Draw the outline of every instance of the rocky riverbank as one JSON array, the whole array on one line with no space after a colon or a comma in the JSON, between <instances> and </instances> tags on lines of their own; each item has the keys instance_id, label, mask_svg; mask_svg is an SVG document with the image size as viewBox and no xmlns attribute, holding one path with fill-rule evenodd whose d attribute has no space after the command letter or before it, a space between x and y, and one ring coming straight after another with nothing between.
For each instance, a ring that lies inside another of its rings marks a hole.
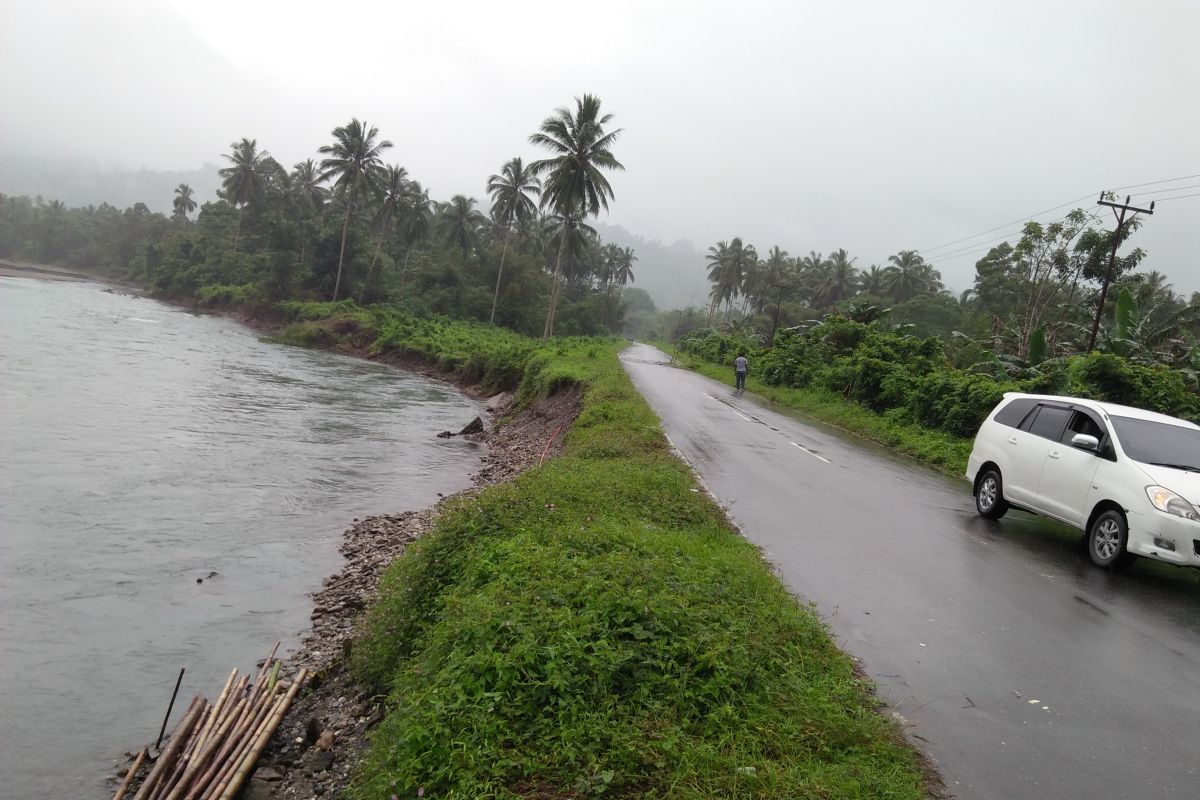
<instances>
[{"instance_id":1,"label":"rocky riverbank","mask_svg":"<svg viewBox=\"0 0 1200 800\"><path fill-rule=\"evenodd\" d=\"M490 446L481 469L474 477L475 488L446 498L431 508L356 520L345 532L340 550L347 562L341 571L325 580L323 588L315 594L311 629L303 638L299 650L286 658L284 672L290 675L305 667L314 675L305 694L298 697L258 763L254 775L241 795L247 799L336 797L347 784L354 765L364 750L369 732L384 714L378 698L367 696L349 677L345 662L352 646L355 619L373 602L382 571L414 540L430 529L447 500L472 494L487 486L508 480L560 450L564 433L579 411L579 391L566 389L513 415L510 394L491 399L492 424L479 437Z\"/></svg>"}]
</instances>

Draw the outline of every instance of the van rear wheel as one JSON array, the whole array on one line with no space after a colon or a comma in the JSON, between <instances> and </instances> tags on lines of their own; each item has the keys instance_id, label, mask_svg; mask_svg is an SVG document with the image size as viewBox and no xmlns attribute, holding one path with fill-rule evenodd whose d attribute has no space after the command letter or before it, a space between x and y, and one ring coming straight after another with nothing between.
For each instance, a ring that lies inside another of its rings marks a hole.
<instances>
[{"instance_id":1,"label":"van rear wheel","mask_svg":"<svg viewBox=\"0 0 1200 800\"><path fill-rule=\"evenodd\" d=\"M998 519L1004 516L1009 507L1003 496L1003 488L1002 479L998 470L989 469L980 477L975 496L977 512L982 516L989 519Z\"/></svg>"}]
</instances>

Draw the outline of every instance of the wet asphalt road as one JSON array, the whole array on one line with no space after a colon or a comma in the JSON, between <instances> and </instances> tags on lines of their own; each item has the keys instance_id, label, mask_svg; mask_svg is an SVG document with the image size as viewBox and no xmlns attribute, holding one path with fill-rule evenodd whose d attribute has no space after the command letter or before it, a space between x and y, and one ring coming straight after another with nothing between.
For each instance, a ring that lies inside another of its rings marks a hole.
<instances>
[{"instance_id":1,"label":"wet asphalt road","mask_svg":"<svg viewBox=\"0 0 1200 800\"><path fill-rule=\"evenodd\" d=\"M1093 568L1071 530L1015 511L996 523L976 517L967 481L950 478L786 411L774 411L750 395L737 396L729 386L663 363L667 356L646 345L635 345L622 354L626 370L662 420L667 434L750 540L762 547L792 591L817 605L844 649L860 660L886 702L907 721L908 734L934 761L952 794L961 798L1200 798L1200 586L1196 572L1138 564L1130 574L1116 575Z\"/></svg>"}]
</instances>

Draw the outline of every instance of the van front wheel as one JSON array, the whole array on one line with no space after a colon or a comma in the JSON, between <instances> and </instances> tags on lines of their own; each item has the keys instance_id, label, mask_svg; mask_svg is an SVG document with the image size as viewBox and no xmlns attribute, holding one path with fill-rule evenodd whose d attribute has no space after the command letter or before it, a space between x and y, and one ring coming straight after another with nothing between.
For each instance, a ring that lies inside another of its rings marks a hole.
<instances>
[{"instance_id":1,"label":"van front wheel","mask_svg":"<svg viewBox=\"0 0 1200 800\"><path fill-rule=\"evenodd\" d=\"M1121 569L1129 566L1136 558L1127 552L1128 527L1124 514L1114 509L1109 509L1098 515L1093 521L1087 537L1089 555L1094 564L1102 568Z\"/></svg>"}]
</instances>

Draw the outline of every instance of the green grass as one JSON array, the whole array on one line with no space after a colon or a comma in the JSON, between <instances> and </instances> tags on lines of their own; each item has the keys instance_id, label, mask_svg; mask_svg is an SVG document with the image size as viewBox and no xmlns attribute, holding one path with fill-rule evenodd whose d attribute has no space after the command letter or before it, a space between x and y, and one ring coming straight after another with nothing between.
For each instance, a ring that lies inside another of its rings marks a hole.
<instances>
[{"instance_id":1,"label":"green grass","mask_svg":"<svg viewBox=\"0 0 1200 800\"><path fill-rule=\"evenodd\" d=\"M892 722L877 713L875 699L811 609L802 606L783 587L753 546L737 535L669 449L653 413L633 388L616 359L619 343L582 340L532 349L517 396L528 402L568 383L583 386L583 409L558 457L516 479L460 502L388 569L356 642L351 664L358 679L388 699L388 709L349 795L356 798L425 797L923 798L921 765Z\"/></svg>"},{"instance_id":2,"label":"green grass","mask_svg":"<svg viewBox=\"0 0 1200 800\"><path fill-rule=\"evenodd\" d=\"M960 478L965 472L973 441L940 431L932 430L911 422L879 414L825 390L813 388L798 388L770 385L750 374L747 379L747 390L782 406L799 411L868 439L888 446L949 474ZM732 368L712 363L691 355L675 352L680 365L712 378L728 382L732 381Z\"/></svg>"}]
</instances>

